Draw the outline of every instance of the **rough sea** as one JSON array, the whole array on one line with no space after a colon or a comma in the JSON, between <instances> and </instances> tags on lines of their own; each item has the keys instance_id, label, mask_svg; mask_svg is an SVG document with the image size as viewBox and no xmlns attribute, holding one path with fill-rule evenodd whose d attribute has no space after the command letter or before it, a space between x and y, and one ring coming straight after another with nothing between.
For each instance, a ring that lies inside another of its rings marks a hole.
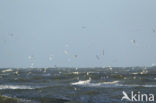
<instances>
[{"instance_id":1,"label":"rough sea","mask_svg":"<svg viewBox=\"0 0 156 103\"><path fill-rule=\"evenodd\" d=\"M143 93L151 93L156 95L156 67L106 67L104 68L28 68L22 69L10 68L0 69L0 93L1 95L21 100L21 103L132 103L127 101L121 101L122 96L123 96L122 92L130 93L131 91ZM145 102L138 102L141 103L147 103Z\"/></svg>"}]
</instances>

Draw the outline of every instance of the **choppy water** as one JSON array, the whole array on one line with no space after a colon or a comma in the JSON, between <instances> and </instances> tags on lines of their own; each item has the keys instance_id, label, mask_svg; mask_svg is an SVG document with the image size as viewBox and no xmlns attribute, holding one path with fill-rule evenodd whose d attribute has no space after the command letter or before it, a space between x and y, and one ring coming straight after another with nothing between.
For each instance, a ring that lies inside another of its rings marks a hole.
<instances>
[{"instance_id":1,"label":"choppy water","mask_svg":"<svg viewBox=\"0 0 156 103\"><path fill-rule=\"evenodd\" d=\"M150 67L146 68L144 67L140 67L114 68L107 67L105 68L82 68L78 69L72 68L50 68L44 69L46 68L22 69L0 69L0 93L3 95L11 97L15 97L26 101L29 100L30 103L121 103L122 91L128 91L126 92L135 91L139 91L145 93L151 93L156 94L156 67Z\"/></svg>"}]
</instances>

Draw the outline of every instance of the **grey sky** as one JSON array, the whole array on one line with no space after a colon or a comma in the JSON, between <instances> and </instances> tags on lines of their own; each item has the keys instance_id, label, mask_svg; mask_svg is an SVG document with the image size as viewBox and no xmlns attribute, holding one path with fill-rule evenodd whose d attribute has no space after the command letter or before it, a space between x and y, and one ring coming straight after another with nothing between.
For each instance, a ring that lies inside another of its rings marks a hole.
<instances>
[{"instance_id":1,"label":"grey sky","mask_svg":"<svg viewBox=\"0 0 156 103\"><path fill-rule=\"evenodd\" d=\"M82 67L99 66L151 66L151 64L156 63L156 32L153 32L156 27L156 0L0 0L0 67L29 67L32 62L33 61L28 59L28 56L34 56L34 67L51 67L55 65L60 66L65 66L67 67L76 66ZM54 54L53 60L49 61L49 56ZM137 42L135 44L131 44L131 40L135 40ZM105 56L102 55L103 49L105 50ZM100 59L98 61L95 55L98 55ZM64 54L64 50L68 51L67 55ZM79 56L76 58L72 57L75 55Z\"/></svg>"}]
</instances>

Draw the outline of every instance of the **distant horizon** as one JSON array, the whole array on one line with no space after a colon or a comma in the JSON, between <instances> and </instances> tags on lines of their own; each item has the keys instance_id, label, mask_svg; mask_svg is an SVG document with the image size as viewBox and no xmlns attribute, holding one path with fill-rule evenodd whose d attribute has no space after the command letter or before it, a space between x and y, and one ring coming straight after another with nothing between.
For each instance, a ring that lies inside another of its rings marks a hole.
<instances>
[{"instance_id":1,"label":"distant horizon","mask_svg":"<svg viewBox=\"0 0 156 103\"><path fill-rule=\"evenodd\" d=\"M76 69L90 68L129 68L142 67L146 67L144 68L148 67L146 68L155 67L156 67L156 66L111 66L97 67L61 67L57 66L59 67L32 67L34 68L28 67L0 67L0 69L44 69L44 68L48 69L52 68L57 69L55 68L61 69L62 68L69 69L67 68L71 69L75 69L78 68Z\"/></svg>"}]
</instances>

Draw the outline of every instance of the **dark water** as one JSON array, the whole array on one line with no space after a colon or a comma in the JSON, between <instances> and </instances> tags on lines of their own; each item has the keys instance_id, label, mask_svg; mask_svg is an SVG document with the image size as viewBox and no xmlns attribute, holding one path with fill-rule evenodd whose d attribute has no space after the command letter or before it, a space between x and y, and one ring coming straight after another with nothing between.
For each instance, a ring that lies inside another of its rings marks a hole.
<instances>
[{"instance_id":1,"label":"dark water","mask_svg":"<svg viewBox=\"0 0 156 103\"><path fill-rule=\"evenodd\" d=\"M146 68L144 67L140 67L114 68L107 67L105 68L82 68L78 69L72 68L51 68L43 69L45 68L23 69L0 69L0 93L3 95L14 98L18 98L22 100L26 103L121 103L122 91L126 91L128 93L132 91L136 92L139 91L143 93L149 93L156 94L156 67L150 67Z\"/></svg>"}]
</instances>

